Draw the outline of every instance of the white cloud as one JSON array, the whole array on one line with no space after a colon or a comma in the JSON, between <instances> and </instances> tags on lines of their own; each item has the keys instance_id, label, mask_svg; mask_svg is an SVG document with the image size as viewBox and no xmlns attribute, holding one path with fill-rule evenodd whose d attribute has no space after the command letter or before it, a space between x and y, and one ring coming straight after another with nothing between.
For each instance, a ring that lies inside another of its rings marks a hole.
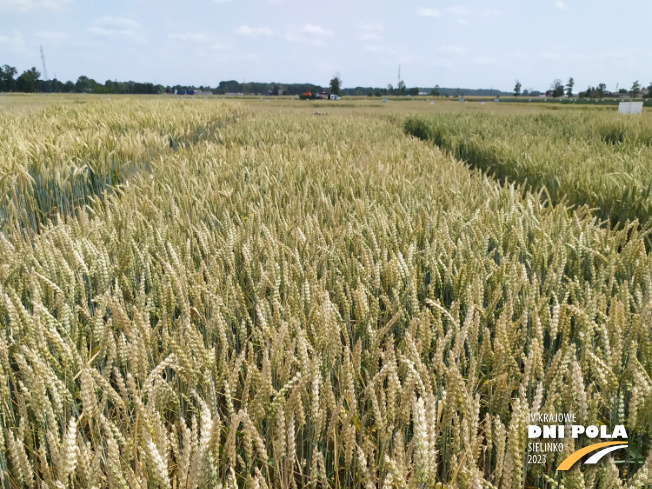
<instances>
[{"instance_id":1,"label":"white cloud","mask_svg":"<svg viewBox=\"0 0 652 489\"><path fill-rule=\"evenodd\" d=\"M306 24L298 30L289 30L284 33L284 39L289 42L308 43L317 46L325 46L324 38L330 37L334 35L333 31L329 30L317 25L310 24Z\"/></svg>"},{"instance_id":2,"label":"white cloud","mask_svg":"<svg viewBox=\"0 0 652 489\"><path fill-rule=\"evenodd\" d=\"M484 56L480 55L482 56L476 56L470 59L473 64L480 65L487 65L494 64L498 61L496 59L490 56Z\"/></svg>"},{"instance_id":3,"label":"white cloud","mask_svg":"<svg viewBox=\"0 0 652 489\"><path fill-rule=\"evenodd\" d=\"M276 35L275 31L268 28L261 27L257 28L254 28L244 25L237 28L235 32L241 35L254 37L271 36Z\"/></svg>"},{"instance_id":4,"label":"white cloud","mask_svg":"<svg viewBox=\"0 0 652 489\"><path fill-rule=\"evenodd\" d=\"M373 53L377 53L391 55L396 55L397 53L396 49L378 45L374 44L367 44L363 46L363 52Z\"/></svg>"},{"instance_id":5,"label":"white cloud","mask_svg":"<svg viewBox=\"0 0 652 489\"><path fill-rule=\"evenodd\" d=\"M481 16L482 17L492 17L499 16L500 14L499 10L487 9L477 10L477 14Z\"/></svg>"},{"instance_id":6,"label":"white cloud","mask_svg":"<svg viewBox=\"0 0 652 489\"><path fill-rule=\"evenodd\" d=\"M378 55L378 62L391 64L396 63L404 63L408 64L413 63L421 63L424 61L420 56L413 53L401 45L392 47L380 44L368 43L362 47L363 52Z\"/></svg>"},{"instance_id":7,"label":"white cloud","mask_svg":"<svg viewBox=\"0 0 652 489\"><path fill-rule=\"evenodd\" d=\"M427 8L422 7L418 8L416 12L418 16L426 17L439 18L441 17L441 12L437 9Z\"/></svg>"},{"instance_id":8,"label":"white cloud","mask_svg":"<svg viewBox=\"0 0 652 489\"><path fill-rule=\"evenodd\" d=\"M308 37L301 33L290 31L286 31L283 37L286 41L298 43L308 43L315 46L324 46L326 45L322 38L312 38Z\"/></svg>"},{"instance_id":9,"label":"white cloud","mask_svg":"<svg viewBox=\"0 0 652 489\"><path fill-rule=\"evenodd\" d=\"M49 8L56 9L57 9L67 4L72 3L72 0L42 0L39 2L34 2L41 5L38 6Z\"/></svg>"},{"instance_id":10,"label":"white cloud","mask_svg":"<svg viewBox=\"0 0 652 489\"><path fill-rule=\"evenodd\" d=\"M554 4L558 9L565 10L569 8L567 4L560 0L556 1L555 0Z\"/></svg>"},{"instance_id":11,"label":"white cloud","mask_svg":"<svg viewBox=\"0 0 652 489\"><path fill-rule=\"evenodd\" d=\"M359 36L360 39L364 41L368 41L379 42L383 39L380 35L371 33L364 33Z\"/></svg>"},{"instance_id":12,"label":"white cloud","mask_svg":"<svg viewBox=\"0 0 652 489\"><path fill-rule=\"evenodd\" d=\"M373 23L368 23L360 22L358 26L361 32L359 36L359 39L364 41L377 43L382 41L382 37L379 33L383 30L383 25L377 22Z\"/></svg>"},{"instance_id":13,"label":"white cloud","mask_svg":"<svg viewBox=\"0 0 652 489\"><path fill-rule=\"evenodd\" d=\"M457 16L468 16L471 12L467 7L461 6L455 6L447 9L446 12L452 15Z\"/></svg>"},{"instance_id":14,"label":"white cloud","mask_svg":"<svg viewBox=\"0 0 652 489\"><path fill-rule=\"evenodd\" d=\"M212 37L207 34L203 33L191 33L185 32L187 33L182 33L170 34L169 37L170 39L189 42L206 42Z\"/></svg>"},{"instance_id":15,"label":"white cloud","mask_svg":"<svg viewBox=\"0 0 652 489\"><path fill-rule=\"evenodd\" d=\"M0 5L3 9L24 11L29 10L33 7L33 2L30 0L0 0Z\"/></svg>"},{"instance_id":16,"label":"white cloud","mask_svg":"<svg viewBox=\"0 0 652 489\"><path fill-rule=\"evenodd\" d=\"M128 39L141 40L143 39L141 32L140 24L134 20L128 18L107 16L99 19L89 28L90 32L98 36L116 40L124 40Z\"/></svg>"},{"instance_id":17,"label":"white cloud","mask_svg":"<svg viewBox=\"0 0 652 489\"><path fill-rule=\"evenodd\" d=\"M541 53L541 57L545 60L552 61L557 61L561 60L561 56L558 53L549 51L545 51Z\"/></svg>"},{"instance_id":18,"label":"white cloud","mask_svg":"<svg viewBox=\"0 0 652 489\"><path fill-rule=\"evenodd\" d=\"M381 31L383 30L383 26L382 24L378 22L370 23L360 22L358 25L361 30L366 31Z\"/></svg>"},{"instance_id":19,"label":"white cloud","mask_svg":"<svg viewBox=\"0 0 652 489\"><path fill-rule=\"evenodd\" d=\"M439 46L438 51L443 53L450 54L454 54L458 55L463 54L468 51L466 49L459 46Z\"/></svg>"},{"instance_id":20,"label":"white cloud","mask_svg":"<svg viewBox=\"0 0 652 489\"><path fill-rule=\"evenodd\" d=\"M49 43L57 43L69 38L69 34L63 32L51 31L43 31L36 34L37 37L45 40Z\"/></svg>"},{"instance_id":21,"label":"white cloud","mask_svg":"<svg viewBox=\"0 0 652 489\"><path fill-rule=\"evenodd\" d=\"M0 34L0 48L16 51L23 50L25 43L21 35L17 33L11 34L13 35Z\"/></svg>"},{"instance_id":22,"label":"white cloud","mask_svg":"<svg viewBox=\"0 0 652 489\"><path fill-rule=\"evenodd\" d=\"M67 4L72 3L73 0L0 0L0 9L5 10L11 10L24 12L43 9L57 9Z\"/></svg>"},{"instance_id":23,"label":"white cloud","mask_svg":"<svg viewBox=\"0 0 652 489\"><path fill-rule=\"evenodd\" d=\"M224 51L230 51L234 49L231 45L216 43L213 44L209 46L211 50L223 52Z\"/></svg>"},{"instance_id":24,"label":"white cloud","mask_svg":"<svg viewBox=\"0 0 652 489\"><path fill-rule=\"evenodd\" d=\"M259 56L255 54L251 53L241 52L234 52L230 46L225 49L219 48L215 50L216 46L211 46L211 48L216 54L211 54L210 58L212 62L225 62L229 61L242 62L240 61L255 62L260 60Z\"/></svg>"},{"instance_id":25,"label":"white cloud","mask_svg":"<svg viewBox=\"0 0 652 489\"><path fill-rule=\"evenodd\" d=\"M433 60L429 59L427 62L428 65L434 68L453 68L457 66L450 60L448 59L437 59Z\"/></svg>"},{"instance_id":26,"label":"white cloud","mask_svg":"<svg viewBox=\"0 0 652 489\"><path fill-rule=\"evenodd\" d=\"M299 32L310 35L327 36L332 36L333 32L327 29L325 29L319 26L310 24L306 24L301 28Z\"/></svg>"},{"instance_id":27,"label":"white cloud","mask_svg":"<svg viewBox=\"0 0 652 489\"><path fill-rule=\"evenodd\" d=\"M458 25L469 25L469 18L478 18L476 17L487 18L496 17L501 14L498 10L487 8L471 8L461 5L446 8L445 13L458 18Z\"/></svg>"}]
</instances>

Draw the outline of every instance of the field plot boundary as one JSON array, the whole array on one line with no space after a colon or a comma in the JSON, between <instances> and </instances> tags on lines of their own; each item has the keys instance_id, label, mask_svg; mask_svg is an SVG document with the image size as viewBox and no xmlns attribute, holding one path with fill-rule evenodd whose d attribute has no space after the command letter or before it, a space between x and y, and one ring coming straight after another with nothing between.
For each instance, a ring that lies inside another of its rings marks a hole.
<instances>
[{"instance_id":1,"label":"field plot boundary","mask_svg":"<svg viewBox=\"0 0 652 489\"><path fill-rule=\"evenodd\" d=\"M77 209L102 204L105 192L113 192L137 172L147 171L174 152L214 138L217 132L227 124L236 122L243 114L243 107L237 104L213 104L213 110L201 112L197 101L136 102L125 99L119 101L107 102L102 100L75 106L53 106L26 114L0 114L0 133L4 134L5 145L0 153L0 185L3 189L0 204L0 229L16 226L38 232L47 221L58 215L62 217L73 215ZM182 120L184 125L174 125ZM40 139L31 139L37 134Z\"/></svg>"},{"instance_id":2,"label":"field plot boundary","mask_svg":"<svg viewBox=\"0 0 652 489\"><path fill-rule=\"evenodd\" d=\"M511 115L486 113L473 115L440 113L427 116L408 116L404 122L404 129L407 134L432 143L472 166L480 169L500 180L528 184L536 191L544 187L554 203L566 202L574 206L588 206L598 219L608 221L614 227L636 219L645 227L652 214L652 172L649 168L649 160L652 156L652 134L642 120L626 121L615 113L598 115L589 113L581 114L574 112L574 119L567 123L568 111L559 110L548 114ZM506 126L510 127L504 132L495 129Z\"/></svg>"}]
</instances>

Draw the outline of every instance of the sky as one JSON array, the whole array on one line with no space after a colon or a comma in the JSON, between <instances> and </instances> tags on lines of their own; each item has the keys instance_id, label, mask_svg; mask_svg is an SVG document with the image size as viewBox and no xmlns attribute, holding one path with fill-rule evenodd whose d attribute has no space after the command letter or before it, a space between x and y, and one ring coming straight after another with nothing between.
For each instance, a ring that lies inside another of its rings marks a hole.
<instances>
[{"instance_id":1,"label":"sky","mask_svg":"<svg viewBox=\"0 0 652 489\"><path fill-rule=\"evenodd\" d=\"M332 0L319 2L304 0L191 0L187 2L162 0L0 0L0 65L8 64L22 71L34 66L42 72L39 46L43 46L49 77L74 81L82 74L102 83L108 79L144 81L168 84L215 86L222 80L293 83L308 82L326 86L334 74L339 74L345 87L397 85L398 68L407 87L497 88L509 92L518 78L524 89L546 90L554 79L575 79L576 90L606 82L608 89L629 88L636 79L645 87L652 81L652 43L647 35L652 17L652 3L648 0L591 1L569 0L472 0L464 1L404 0L400 1Z\"/></svg>"}]
</instances>

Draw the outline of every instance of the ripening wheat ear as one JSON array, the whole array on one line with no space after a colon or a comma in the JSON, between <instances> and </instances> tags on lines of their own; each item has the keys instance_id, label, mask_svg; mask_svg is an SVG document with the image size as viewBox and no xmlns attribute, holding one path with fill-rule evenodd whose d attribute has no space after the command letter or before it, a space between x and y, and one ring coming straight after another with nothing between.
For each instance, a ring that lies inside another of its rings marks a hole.
<instances>
[{"instance_id":1,"label":"ripening wheat ear","mask_svg":"<svg viewBox=\"0 0 652 489\"><path fill-rule=\"evenodd\" d=\"M168 474L168 469L166 461L163 455L159 451L149 435L147 434L144 436L145 440L145 444L147 464L149 470L148 475L157 484L163 487L167 488L171 487Z\"/></svg>"},{"instance_id":2,"label":"ripening wheat ear","mask_svg":"<svg viewBox=\"0 0 652 489\"><path fill-rule=\"evenodd\" d=\"M79 449L77 443L77 418L71 417L69 421L68 426L63 438L60 451L60 456L61 466L57 469L59 482L66 485L69 477L73 475L77 466L79 454Z\"/></svg>"},{"instance_id":3,"label":"ripening wheat ear","mask_svg":"<svg viewBox=\"0 0 652 489\"><path fill-rule=\"evenodd\" d=\"M428 434L428 430L425 407L423 398L413 400L414 447L414 465L416 482L419 484L427 483L430 478L430 473L431 469L430 442Z\"/></svg>"}]
</instances>

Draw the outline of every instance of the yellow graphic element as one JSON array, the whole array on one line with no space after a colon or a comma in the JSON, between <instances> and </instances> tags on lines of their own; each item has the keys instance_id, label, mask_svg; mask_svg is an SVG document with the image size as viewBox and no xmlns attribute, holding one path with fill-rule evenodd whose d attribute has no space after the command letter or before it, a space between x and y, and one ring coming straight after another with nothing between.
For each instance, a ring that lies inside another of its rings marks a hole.
<instances>
[{"instance_id":1,"label":"yellow graphic element","mask_svg":"<svg viewBox=\"0 0 652 489\"><path fill-rule=\"evenodd\" d=\"M618 442L604 442L591 445L583 448L575 452L568 457L557 467L556 471L565 471L569 469L581 458L585 455L598 449L601 448L614 445L624 445L623 440Z\"/></svg>"}]
</instances>

